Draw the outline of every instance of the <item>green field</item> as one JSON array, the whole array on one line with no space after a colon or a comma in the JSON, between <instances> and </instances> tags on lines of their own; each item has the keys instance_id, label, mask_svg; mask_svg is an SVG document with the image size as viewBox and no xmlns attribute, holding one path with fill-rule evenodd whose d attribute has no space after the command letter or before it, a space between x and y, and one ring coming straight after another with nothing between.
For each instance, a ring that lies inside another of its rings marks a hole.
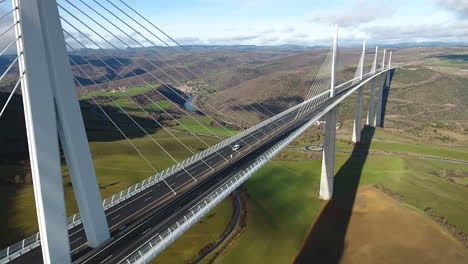
<instances>
[{"instance_id":1,"label":"green field","mask_svg":"<svg viewBox=\"0 0 468 264\"><path fill-rule=\"evenodd\" d=\"M245 232L221 258L219 263L290 263L301 246L302 242L306 236L312 220L317 216L322 202L315 198L318 190L320 165L318 162L303 161L301 162L273 162L264 167L242 186L249 192L247 215L247 226Z\"/></svg>"},{"instance_id":2,"label":"green field","mask_svg":"<svg viewBox=\"0 0 468 264\"><path fill-rule=\"evenodd\" d=\"M209 117L203 116L192 118L183 118L178 121L184 125L178 125L172 128L182 131L189 131L197 134L212 135L224 137L230 137L236 134L238 132L234 129L224 128L219 126L213 125L212 121ZM202 123L205 127L200 126Z\"/></svg>"},{"instance_id":3,"label":"green field","mask_svg":"<svg viewBox=\"0 0 468 264\"><path fill-rule=\"evenodd\" d=\"M129 88L125 91L112 92L100 90L95 91L88 93L80 98L81 99L88 99L92 97L109 96L113 97L134 96L142 94L157 88L161 86L159 84L155 84L153 85L142 85L137 87L131 88Z\"/></svg>"},{"instance_id":4,"label":"green field","mask_svg":"<svg viewBox=\"0 0 468 264\"><path fill-rule=\"evenodd\" d=\"M322 202L315 197L319 186L320 164L320 155L310 160L300 161L310 154L294 150L286 150L280 155L296 161L275 161L263 168L243 185L249 193L247 227L241 238L221 256L219 263L291 263L300 249L309 228L318 214ZM340 180L335 181L335 195L340 195L351 191L352 185L346 177L360 176L359 186L371 184L381 186L388 192L402 201L406 207L420 212L429 206L448 221L468 233L468 204L466 187L443 180L434 174L438 171L459 169L468 173L468 166L443 162L396 156L369 156L362 166L360 157L351 159L349 154L337 153L336 174L342 168ZM466 158L466 153L425 147L412 149L412 153L426 155L435 155L443 157L446 153L451 158L462 160ZM390 152L403 153L408 152L408 147L403 144L388 143L372 141L370 152L386 149ZM341 142L337 147L338 150L350 150L351 146ZM378 130L377 135L382 136Z\"/></svg>"},{"instance_id":5,"label":"green field","mask_svg":"<svg viewBox=\"0 0 468 264\"><path fill-rule=\"evenodd\" d=\"M205 246L217 240L222 234L231 219L233 211L232 203L229 199L225 199L215 208L211 211L198 223L193 226L178 239L161 253L157 258L150 262L151 264L162 263L189 263L198 257L201 249Z\"/></svg>"},{"instance_id":6,"label":"green field","mask_svg":"<svg viewBox=\"0 0 468 264\"><path fill-rule=\"evenodd\" d=\"M140 107L147 111L156 112L162 112L161 109L166 109L172 106L173 105L170 101L166 100L161 100L151 104L137 106L135 102L130 99L126 98L119 98L117 99L116 99L112 102L104 105L114 106L112 107L120 107L126 110L127 111L141 111Z\"/></svg>"}]
</instances>

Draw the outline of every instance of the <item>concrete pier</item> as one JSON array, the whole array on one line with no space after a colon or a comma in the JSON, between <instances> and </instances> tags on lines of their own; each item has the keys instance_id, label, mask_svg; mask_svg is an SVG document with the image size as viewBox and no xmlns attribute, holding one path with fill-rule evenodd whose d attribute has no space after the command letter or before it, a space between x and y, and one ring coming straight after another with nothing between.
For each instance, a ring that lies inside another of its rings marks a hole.
<instances>
[{"instance_id":1,"label":"concrete pier","mask_svg":"<svg viewBox=\"0 0 468 264\"><path fill-rule=\"evenodd\" d=\"M375 126L382 127L382 108L383 94L387 77L388 73L386 74L384 76L384 74L380 77L379 90L377 105L375 119Z\"/></svg>"},{"instance_id":2,"label":"concrete pier","mask_svg":"<svg viewBox=\"0 0 468 264\"><path fill-rule=\"evenodd\" d=\"M372 79L370 92L369 101L368 111L366 125L369 126L374 126L374 116L375 98L374 100L375 94L375 79Z\"/></svg>"},{"instance_id":3,"label":"concrete pier","mask_svg":"<svg viewBox=\"0 0 468 264\"><path fill-rule=\"evenodd\" d=\"M361 131L362 113L362 109L363 93L363 89L362 87L357 90L357 96L356 107L354 123L352 140L355 144L356 143L360 142L361 136Z\"/></svg>"},{"instance_id":4,"label":"concrete pier","mask_svg":"<svg viewBox=\"0 0 468 264\"><path fill-rule=\"evenodd\" d=\"M336 129L336 108L329 112L326 116L325 134L325 138L323 150L322 164L321 177L319 198L325 200L331 200L333 193L334 170L335 160L335 151Z\"/></svg>"}]
</instances>

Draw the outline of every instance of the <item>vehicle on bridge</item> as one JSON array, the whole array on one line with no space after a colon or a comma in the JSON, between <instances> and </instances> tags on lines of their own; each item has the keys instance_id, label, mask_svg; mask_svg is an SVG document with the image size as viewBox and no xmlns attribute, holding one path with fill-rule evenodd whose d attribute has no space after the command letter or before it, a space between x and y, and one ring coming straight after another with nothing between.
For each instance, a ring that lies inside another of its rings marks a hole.
<instances>
[{"instance_id":1,"label":"vehicle on bridge","mask_svg":"<svg viewBox=\"0 0 468 264\"><path fill-rule=\"evenodd\" d=\"M233 151L238 151L242 146L239 144L235 144L232 148Z\"/></svg>"}]
</instances>

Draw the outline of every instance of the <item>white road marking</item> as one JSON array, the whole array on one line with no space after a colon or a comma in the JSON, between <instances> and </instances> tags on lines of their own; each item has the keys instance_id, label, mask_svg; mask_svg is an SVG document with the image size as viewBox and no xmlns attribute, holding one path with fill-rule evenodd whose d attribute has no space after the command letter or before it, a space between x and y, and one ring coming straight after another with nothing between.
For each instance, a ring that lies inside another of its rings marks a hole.
<instances>
[{"instance_id":1,"label":"white road marking","mask_svg":"<svg viewBox=\"0 0 468 264\"><path fill-rule=\"evenodd\" d=\"M100 262L100 263L104 263L106 261L111 257L113 256L111 255L107 257L107 258Z\"/></svg>"},{"instance_id":2,"label":"white road marking","mask_svg":"<svg viewBox=\"0 0 468 264\"><path fill-rule=\"evenodd\" d=\"M69 244L72 244L81 239L83 237L80 237L76 239Z\"/></svg>"},{"instance_id":3,"label":"white road marking","mask_svg":"<svg viewBox=\"0 0 468 264\"><path fill-rule=\"evenodd\" d=\"M112 220L116 219L117 218L121 215L120 214L111 218L113 219Z\"/></svg>"}]
</instances>

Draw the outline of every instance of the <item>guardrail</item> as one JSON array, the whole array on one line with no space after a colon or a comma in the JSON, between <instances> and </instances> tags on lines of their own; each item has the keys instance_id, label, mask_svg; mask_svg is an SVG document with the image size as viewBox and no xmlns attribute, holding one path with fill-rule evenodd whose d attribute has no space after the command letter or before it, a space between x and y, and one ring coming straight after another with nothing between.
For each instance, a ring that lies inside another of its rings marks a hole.
<instances>
[{"instance_id":1,"label":"guardrail","mask_svg":"<svg viewBox=\"0 0 468 264\"><path fill-rule=\"evenodd\" d=\"M223 148L239 140L253 132L271 123L303 106L321 98L329 96L330 90L326 91L284 111L249 128L239 133L200 152L195 155L156 174L114 195L103 200L103 206L105 210L112 207L150 187L173 174L178 172ZM0 264L4 264L26 253L40 245L40 235L37 233L22 240L0 251ZM67 218L67 223L69 229L82 223L79 212ZM339 85L335 89L338 91L342 90L354 81L358 80L358 77ZM365 74L362 82L365 82L369 76L373 77L383 72Z\"/></svg>"},{"instance_id":2,"label":"guardrail","mask_svg":"<svg viewBox=\"0 0 468 264\"><path fill-rule=\"evenodd\" d=\"M274 158L278 153L323 116L351 94L371 79L367 79L349 91L338 100L326 107L305 124L285 138L276 144L255 160L248 168L241 171L230 179L224 184L218 188L191 209L189 213L179 220L165 231L154 236L147 242L129 255L119 263L136 264L147 263L153 259L168 246L205 215L251 176L268 162ZM376 76L381 74L383 71L375 74Z\"/></svg>"}]
</instances>

